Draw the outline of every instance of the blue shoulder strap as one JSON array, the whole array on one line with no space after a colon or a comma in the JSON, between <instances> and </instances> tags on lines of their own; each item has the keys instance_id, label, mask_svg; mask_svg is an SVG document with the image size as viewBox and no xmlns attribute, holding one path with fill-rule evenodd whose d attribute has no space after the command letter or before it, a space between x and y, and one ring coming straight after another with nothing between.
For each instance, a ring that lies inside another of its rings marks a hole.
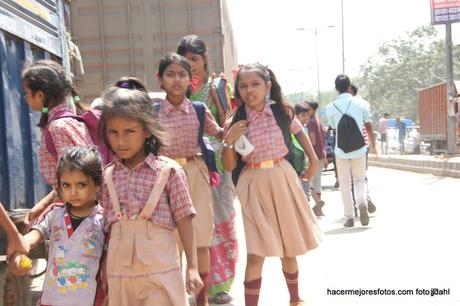
<instances>
[{"instance_id":1,"label":"blue shoulder strap","mask_svg":"<svg viewBox=\"0 0 460 306\"><path fill-rule=\"evenodd\" d=\"M202 102L192 102L192 104L197 114L197 115L199 122L199 132L198 139L200 143L204 134L204 130L205 112L205 104Z\"/></svg>"}]
</instances>

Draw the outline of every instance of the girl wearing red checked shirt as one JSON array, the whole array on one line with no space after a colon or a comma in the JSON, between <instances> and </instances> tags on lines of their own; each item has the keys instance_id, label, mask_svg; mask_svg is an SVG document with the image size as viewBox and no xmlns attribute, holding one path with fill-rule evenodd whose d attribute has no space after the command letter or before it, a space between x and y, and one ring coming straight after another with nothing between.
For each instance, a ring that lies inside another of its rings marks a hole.
<instances>
[{"instance_id":1,"label":"girl wearing red checked shirt","mask_svg":"<svg viewBox=\"0 0 460 306\"><path fill-rule=\"evenodd\" d=\"M104 175L102 202L109 232L106 268L109 306L127 305L178 306L187 305L186 290L193 294L197 294L203 286L198 274L195 237L192 228L192 219L195 213L189 193L186 175L177 163L170 159L157 155L163 144L162 136L153 104L146 92L132 88L129 82L119 82L117 86L110 87L103 94L103 104L100 128L105 142L116 155L118 159L107 166ZM185 289L180 266L178 252L174 233L177 228L187 258L186 283Z\"/></svg>"},{"instance_id":2,"label":"girl wearing red checked shirt","mask_svg":"<svg viewBox=\"0 0 460 306\"><path fill-rule=\"evenodd\" d=\"M198 265L200 276L204 284L204 288L197 298L197 306L208 306L207 295L207 280L210 259L209 248L211 244L213 231L213 204L208 169L201 155L201 150L199 140L199 134L200 124L195 107L187 97L190 92L191 81L192 77L191 67L187 59L175 53L166 54L160 61L158 77L161 86L166 92L166 99L159 102L159 116L161 125L169 140L168 144L161 149L160 153L178 161L184 169L188 179L193 204L198 214L193 221L193 227L197 241ZM204 112L203 128L205 133L220 139L222 138L222 130L218 125L207 107L203 104Z\"/></svg>"},{"instance_id":3,"label":"girl wearing red checked shirt","mask_svg":"<svg viewBox=\"0 0 460 306\"><path fill-rule=\"evenodd\" d=\"M48 184L52 185L56 185L57 181L56 175L57 163L60 157L70 148L76 146L87 146L94 145L89 132L85 124L73 118L62 118L54 120L49 120L59 112L67 111L74 112L69 106L67 99L68 95L76 95L76 91L73 86L67 78L64 68L59 64L50 60L41 60L33 63L24 69L22 75L22 80L27 103L33 111L39 111L42 113L38 125L42 130L47 129L51 136L54 143L56 154L51 154L46 145L43 132L41 139L41 143L39 152L40 162L40 171Z\"/></svg>"},{"instance_id":4,"label":"girl wearing red checked shirt","mask_svg":"<svg viewBox=\"0 0 460 306\"><path fill-rule=\"evenodd\" d=\"M76 90L68 79L64 68L59 64L50 60L40 60L27 65L22 72L22 81L26 100L32 111L42 112L38 126L42 130L41 141L39 151L39 169L46 182L56 188L57 184L56 170L59 158L70 148L77 146L91 146L93 143L88 129L84 123L72 118L61 118L54 120L51 119L62 112L74 112L68 100L69 95L74 96L74 100L77 101ZM28 212L25 222L27 224L40 215L53 201L57 195L57 191L53 190L47 196ZM54 145L55 152L52 155L47 147L45 137L45 130L47 130Z\"/></svg>"},{"instance_id":5,"label":"girl wearing red checked shirt","mask_svg":"<svg viewBox=\"0 0 460 306\"><path fill-rule=\"evenodd\" d=\"M246 236L247 252L247 262L245 276L245 306L254 306L258 304L259 292L262 280L261 275L264 258L268 256L280 257L290 296L290 306L304 305L298 294L298 269L296 257L318 246L320 233L316 219L304 194L300 180L291 164L287 161L291 153L290 133L294 133L310 159L310 164L305 177L310 178L315 172L318 162L312 146L298 121L293 119L294 113L291 107L284 101L279 84L271 71L259 64L245 65L237 72L235 84L235 95L241 103L232 120L232 124L224 138L223 163L226 171L232 171L238 197L241 203ZM244 133L254 148L251 153L243 157L235 152L234 144Z\"/></svg>"}]
</instances>

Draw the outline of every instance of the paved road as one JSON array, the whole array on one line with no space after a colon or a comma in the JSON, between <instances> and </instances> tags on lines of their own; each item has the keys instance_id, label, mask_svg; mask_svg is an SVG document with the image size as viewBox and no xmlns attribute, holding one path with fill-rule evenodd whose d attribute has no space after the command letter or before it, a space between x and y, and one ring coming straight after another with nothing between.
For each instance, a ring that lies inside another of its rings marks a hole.
<instances>
[{"instance_id":1,"label":"paved road","mask_svg":"<svg viewBox=\"0 0 460 306\"><path fill-rule=\"evenodd\" d=\"M325 214L320 223L324 232L324 240L319 248L299 258L300 272L300 292L307 305L326 306L378 306L382 305L403 306L447 306L460 305L460 251L458 245L460 230L460 180L456 179L381 168L370 168L368 173L371 196L377 207L377 211L371 219L368 227L361 227L359 221L355 220L355 227L350 229L343 228L341 219L343 211L339 191L332 187L334 182L333 173L328 172L323 175L324 186ZM259 305L264 306L288 305L288 294L281 270L281 264L277 258L268 258L263 273L263 281ZM238 266L238 274L232 293L235 299L231 305L244 305L244 290L242 286L245 262L245 252L244 231L239 217L238 230L240 241L240 260ZM326 294L327 290L364 289L387 291L410 290L407 295L395 295L335 296ZM445 296L427 296L422 294L431 293L431 288L450 289L450 294Z\"/></svg>"},{"instance_id":2,"label":"paved road","mask_svg":"<svg viewBox=\"0 0 460 306\"><path fill-rule=\"evenodd\" d=\"M371 219L368 227L361 227L357 219L354 228L343 228L341 218L343 213L339 190L332 187L335 181L332 172L326 172L323 177L325 207L324 211L326 215L320 221L324 234L324 240L319 248L299 258L301 295L309 306L460 306L460 254L458 237L460 233L460 179L449 178L381 168L370 168L368 175L370 182L371 197L377 206L377 211ZM279 306L288 305L288 294L278 258L268 258L264 267L260 306ZM238 273L232 292L235 299L229 306L244 306L243 280L245 264L245 245L243 228L239 210L239 203L234 201L238 212L238 231L240 247L240 260L237 267ZM358 289L382 290L413 290L413 295L401 296L384 295L346 296L327 295L327 289L334 290ZM433 297L417 294L417 289L427 289L431 294L431 288L450 289L450 295ZM34 289L39 291L40 285L36 279Z\"/></svg>"}]
</instances>

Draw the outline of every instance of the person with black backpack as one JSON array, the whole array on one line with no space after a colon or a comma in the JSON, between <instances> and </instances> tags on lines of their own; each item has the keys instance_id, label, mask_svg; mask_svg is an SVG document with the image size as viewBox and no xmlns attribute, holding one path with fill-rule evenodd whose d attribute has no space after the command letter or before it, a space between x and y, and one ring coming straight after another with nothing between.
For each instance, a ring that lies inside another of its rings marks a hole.
<instances>
[{"instance_id":1,"label":"person with black backpack","mask_svg":"<svg viewBox=\"0 0 460 306\"><path fill-rule=\"evenodd\" d=\"M326 113L330 126L336 129L336 139L335 152L338 175L344 209L345 220L344 227L353 227L354 223L353 212L354 214L352 191L352 180L355 190L355 195L358 206L360 221L363 226L368 226L369 220L365 188L366 166L366 154L367 150L361 126L365 125L367 131L370 136L370 153L376 153L374 137L371 120L371 114L369 108L359 99L354 97L349 93L350 81L349 77L344 74L339 74L335 80L335 87L339 94L336 100L327 106Z\"/></svg>"},{"instance_id":2,"label":"person with black backpack","mask_svg":"<svg viewBox=\"0 0 460 306\"><path fill-rule=\"evenodd\" d=\"M272 71L259 64L250 64L240 68L236 74L235 87L235 95L241 104L235 112L223 141L223 165L227 171L231 171L241 205L246 236L247 256L245 279L245 306L257 306L262 279L261 275L265 257L272 256L280 257L285 278L290 295L290 306L305 305L298 295L298 269L296 257L319 246L320 234L319 226L305 195L299 178L293 166L293 153L291 136L292 132L304 149L310 160L306 175L308 179L315 173L318 162L312 146L298 121L294 117L294 112L282 95L281 89ZM241 147L235 148L235 142L244 135L254 147L247 155ZM240 155L237 151L245 155Z\"/></svg>"}]
</instances>

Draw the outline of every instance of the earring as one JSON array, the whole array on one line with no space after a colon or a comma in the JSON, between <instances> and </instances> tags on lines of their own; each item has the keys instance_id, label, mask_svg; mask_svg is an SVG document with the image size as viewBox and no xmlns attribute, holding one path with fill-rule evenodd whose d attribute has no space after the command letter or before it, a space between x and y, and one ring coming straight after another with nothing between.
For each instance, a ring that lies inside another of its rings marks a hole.
<instances>
[{"instance_id":1,"label":"earring","mask_svg":"<svg viewBox=\"0 0 460 306\"><path fill-rule=\"evenodd\" d=\"M266 104L269 104L271 100L270 99L270 93L267 93L265 98L266 102Z\"/></svg>"}]
</instances>

